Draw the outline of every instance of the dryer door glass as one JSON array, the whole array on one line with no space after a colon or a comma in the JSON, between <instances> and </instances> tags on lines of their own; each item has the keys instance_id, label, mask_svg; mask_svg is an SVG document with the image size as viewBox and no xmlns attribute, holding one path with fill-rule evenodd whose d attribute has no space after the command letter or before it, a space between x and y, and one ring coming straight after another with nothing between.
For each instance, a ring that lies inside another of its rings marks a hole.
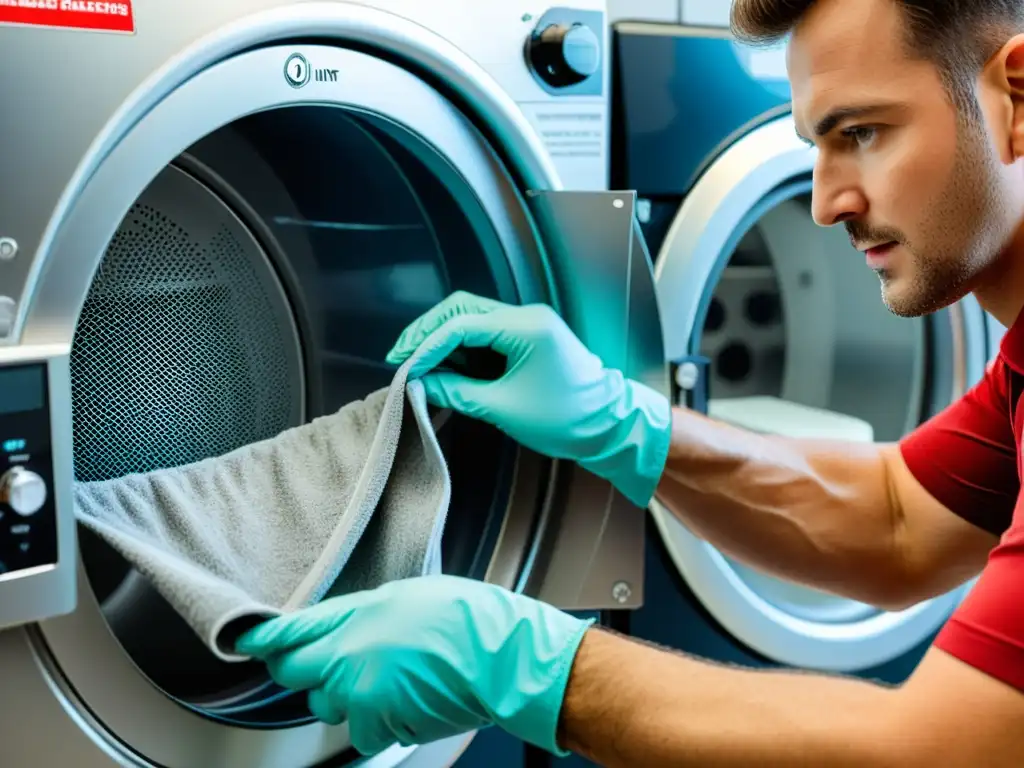
<instances>
[{"instance_id":1,"label":"dryer door glass","mask_svg":"<svg viewBox=\"0 0 1024 768\"><path fill-rule=\"evenodd\" d=\"M878 278L866 268L841 228L822 229L811 220L808 181L788 184L751 211L711 295L698 345L699 353L709 359L708 410L710 416L754 431L802 438L884 442L896 440L919 423L926 386L925 372L928 361L927 322L923 318L902 319L888 312L880 300ZM772 578L733 560L729 562L748 587L783 613L811 622L830 624L863 620L876 612L869 606Z\"/></svg>"},{"instance_id":2,"label":"dryer door glass","mask_svg":"<svg viewBox=\"0 0 1024 768\"><path fill-rule=\"evenodd\" d=\"M883 303L878 280L851 245L843 227L819 228L809 214L813 154L796 139L790 118L774 120L739 140L708 168L681 206L658 257L657 276L670 360L696 355L707 359L707 406L711 416L753 431L794 437L886 442L895 441L948 403L981 373L985 360L984 325L979 308L970 299L926 318L898 318ZM897 614L778 579L726 557L692 535L658 503L653 513L672 557L706 608L743 643L772 660L800 666L852 671L887 662L926 640L962 596L962 589Z\"/></svg>"}]
</instances>

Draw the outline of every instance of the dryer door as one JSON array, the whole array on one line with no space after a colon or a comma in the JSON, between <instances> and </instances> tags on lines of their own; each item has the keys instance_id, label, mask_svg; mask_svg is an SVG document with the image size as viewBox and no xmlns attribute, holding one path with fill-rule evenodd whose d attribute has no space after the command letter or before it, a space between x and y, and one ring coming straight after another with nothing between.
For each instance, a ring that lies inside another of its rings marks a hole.
<instances>
[{"instance_id":1,"label":"dryer door","mask_svg":"<svg viewBox=\"0 0 1024 768\"><path fill-rule=\"evenodd\" d=\"M550 301L607 361L655 378L665 369L659 336L633 348L629 340L643 328L658 328L652 272L637 241L632 195L561 192L524 133L513 143L518 122L490 113L489 124L505 127L504 137L483 130L449 100L408 70L362 51L310 45L258 48L205 68L159 100L109 147L68 210L35 285L21 337L25 345L70 345L71 399L63 404L79 481L104 479L197 461L270 436L387 385L394 372L381 361L403 326L454 290L463 289L515 303ZM243 768L341 765L354 760L345 728L328 728L311 719L303 696L276 689L259 664L225 664L212 656L153 587L101 541L82 529L79 608L28 633L39 667L10 640L3 659L25 676L19 708L0 717L4 733L52 722L51 740L79 744L75 765L91 768L116 761L144 766ZM607 485L520 449L496 430L473 420L453 416L442 435L453 491L443 549L444 570L536 591L569 607L609 605L621 573L634 579L642 554L643 513L626 505ZM421 752L394 749L372 765L442 765L454 759L464 739ZM298 88L285 63L301 58L307 65L360 75ZM55 755L39 744L24 746L27 764L54 764ZM53 713L53 692L71 717ZM617 545L618 559L606 555L607 540ZM585 245L572 239L584 221Z\"/></svg>"},{"instance_id":2,"label":"dryer door","mask_svg":"<svg viewBox=\"0 0 1024 768\"><path fill-rule=\"evenodd\" d=\"M877 278L866 268L842 228L821 229L811 220L809 206L814 153L798 140L788 115L762 125L732 144L707 168L679 209L656 262L657 290L663 313L667 354L673 365L677 401L691 403L706 391L709 414L749 429L799 436L894 441L953 400L981 376L988 355L983 312L971 297L929 318L901 319L888 312L880 299ZM828 670L857 671L890 661L929 638L964 596L966 587L901 612L891 613L777 580L733 561L690 533L667 509L656 503L651 511L671 557L699 601L738 640L775 662Z\"/></svg>"}]
</instances>

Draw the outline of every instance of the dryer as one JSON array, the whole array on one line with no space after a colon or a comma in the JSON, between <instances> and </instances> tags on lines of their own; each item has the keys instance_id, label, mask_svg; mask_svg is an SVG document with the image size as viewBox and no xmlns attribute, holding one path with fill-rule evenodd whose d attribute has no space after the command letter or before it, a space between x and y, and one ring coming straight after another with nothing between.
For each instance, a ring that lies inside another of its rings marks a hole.
<instances>
[{"instance_id":1,"label":"dryer","mask_svg":"<svg viewBox=\"0 0 1024 768\"><path fill-rule=\"evenodd\" d=\"M282 0L155 0L118 2L0 6L0 42L8 67L0 137L0 407L0 415L18 410L12 375L34 377L48 423L0 418L0 471L20 461L19 492L48 490L45 514L23 520L0 502L0 606L31 606L21 617L45 619L0 633L0 664L7 693L0 704L3 766L301 768L355 764L345 727L327 727L311 719L302 696L276 689L258 665L221 663L210 655L148 583L94 536L76 528L69 501L72 484L197 461L276 434L387 385L393 374L383 356L406 323L458 288L516 303L547 301L608 361L668 392L651 269L641 247L633 194L607 191L608 83L606 14L601 0L580 0L569 7L535 2L289 2ZM521 449L484 424L454 416L442 437L454 485L443 549L444 571L490 580L575 611L640 603L645 518L603 480ZM469 741L462 737L415 749L393 749L361 764L375 768L449 766ZM17 604L13 590L30 584L34 564L53 577Z\"/></svg>"},{"instance_id":2,"label":"dryer","mask_svg":"<svg viewBox=\"0 0 1024 768\"><path fill-rule=\"evenodd\" d=\"M981 376L998 334L972 297L927 318L907 320L890 315L881 301L878 282L849 243L845 229L816 227L809 214L814 152L798 140L790 110L783 49L741 47L696 1L690 8L706 25L686 23L687 4L661 3L668 22L619 20L614 27L612 185L638 190L638 213L653 259L675 399L747 428L800 435L892 442L952 401ZM913 669L930 640L970 585L901 612L888 612L774 579L731 560L694 535L664 507L654 502L650 511L657 535L650 536L645 606L628 620L633 634L706 657L753 666L784 665L900 681ZM728 10L722 2L717 16L727 24Z\"/></svg>"}]
</instances>

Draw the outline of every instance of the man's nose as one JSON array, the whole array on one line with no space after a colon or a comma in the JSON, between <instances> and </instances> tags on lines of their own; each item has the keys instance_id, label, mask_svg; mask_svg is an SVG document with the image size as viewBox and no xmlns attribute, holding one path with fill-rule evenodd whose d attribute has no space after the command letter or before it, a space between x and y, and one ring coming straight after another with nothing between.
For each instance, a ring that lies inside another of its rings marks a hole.
<instances>
[{"instance_id":1,"label":"man's nose","mask_svg":"<svg viewBox=\"0 0 1024 768\"><path fill-rule=\"evenodd\" d=\"M817 224L824 227L832 226L850 219L861 217L866 213L868 207L866 197L858 187L851 184L839 183L835 180L822 179L816 174L812 191L812 217Z\"/></svg>"}]
</instances>

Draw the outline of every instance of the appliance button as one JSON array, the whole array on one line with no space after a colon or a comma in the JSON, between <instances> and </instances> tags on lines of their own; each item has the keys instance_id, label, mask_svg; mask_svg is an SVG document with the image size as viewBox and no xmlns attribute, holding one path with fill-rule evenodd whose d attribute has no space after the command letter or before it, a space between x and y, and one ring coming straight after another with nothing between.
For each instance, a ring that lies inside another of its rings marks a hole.
<instances>
[{"instance_id":1,"label":"appliance button","mask_svg":"<svg viewBox=\"0 0 1024 768\"><path fill-rule=\"evenodd\" d=\"M306 85L310 79L310 67L308 62L302 54L298 53L293 53L286 60L284 67L284 73L286 82L294 88L300 88Z\"/></svg>"},{"instance_id":2,"label":"appliance button","mask_svg":"<svg viewBox=\"0 0 1024 768\"><path fill-rule=\"evenodd\" d=\"M531 36L529 43L529 56L530 62L540 77L552 87L565 87L578 84L597 72L600 64L601 46L597 35L587 26L578 24L551 24Z\"/></svg>"},{"instance_id":3,"label":"appliance button","mask_svg":"<svg viewBox=\"0 0 1024 768\"><path fill-rule=\"evenodd\" d=\"M0 501L4 502L16 513L24 517L30 516L38 512L46 502L48 489L44 480L37 474L19 466L14 467L0 478Z\"/></svg>"}]
</instances>

